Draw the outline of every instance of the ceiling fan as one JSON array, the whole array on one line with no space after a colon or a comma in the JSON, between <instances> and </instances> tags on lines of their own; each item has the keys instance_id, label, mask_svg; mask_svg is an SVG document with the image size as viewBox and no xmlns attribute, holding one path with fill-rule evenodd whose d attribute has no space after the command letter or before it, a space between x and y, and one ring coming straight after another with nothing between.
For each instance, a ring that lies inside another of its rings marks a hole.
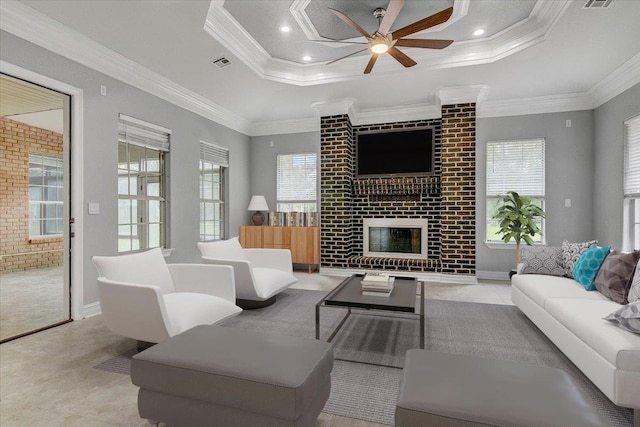
<instances>
[{"instance_id":1,"label":"ceiling fan","mask_svg":"<svg viewBox=\"0 0 640 427\"><path fill-rule=\"evenodd\" d=\"M398 49L398 47L410 47L436 49L443 49L451 44L454 40L419 39L403 38L407 36L445 22L449 19L453 11L453 6L392 32L389 31L401 10L405 0L390 0L387 9L381 8L374 9L373 15L379 20L378 29L372 34L367 33L364 29L344 13L332 8L328 8L334 14L367 39L368 47L327 63L330 64L359 53L368 49L373 53L364 71L364 75L370 73L379 55L384 53L388 53L405 67L411 67L417 64L415 61Z\"/></svg>"}]
</instances>

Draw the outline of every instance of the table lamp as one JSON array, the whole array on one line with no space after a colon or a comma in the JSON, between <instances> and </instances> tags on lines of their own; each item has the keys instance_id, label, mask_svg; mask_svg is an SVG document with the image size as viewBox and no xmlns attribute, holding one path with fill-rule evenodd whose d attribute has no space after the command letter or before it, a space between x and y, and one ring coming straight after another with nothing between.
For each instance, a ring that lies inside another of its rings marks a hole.
<instances>
[{"instance_id":1,"label":"table lamp","mask_svg":"<svg viewBox=\"0 0 640 427\"><path fill-rule=\"evenodd\" d=\"M255 211L252 217L253 224L256 226L261 226L264 221L264 214L260 211L270 211L265 198L263 195L253 195L251 199L250 203L248 207L248 211Z\"/></svg>"}]
</instances>

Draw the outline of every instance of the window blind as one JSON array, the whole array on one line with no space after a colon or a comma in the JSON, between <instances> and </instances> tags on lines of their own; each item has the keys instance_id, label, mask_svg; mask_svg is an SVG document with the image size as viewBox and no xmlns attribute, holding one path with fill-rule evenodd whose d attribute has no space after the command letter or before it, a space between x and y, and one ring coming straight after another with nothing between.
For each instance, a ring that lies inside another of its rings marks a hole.
<instances>
[{"instance_id":1,"label":"window blind","mask_svg":"<svg viewBox=\"0 0 640 427\"><path fill-rule=\"evenodd\" d=\"M487 145L486 184L487 197L503 195L510 191L515 191L522 195L533 197L543 197L545 193L545 139L540 139L527 140L490 142Z\"/></svg>"},{"instance_id":2,"label":"window blind","mask_svg":"<svg viewBox=\"0 0 640 427\"><path fill-rule=\"evenodd\" d=\"M225 167L229 167L229 149L210 143L204 141L200 141L200 157L201 159L215 164L219 166Z\"/></svg>"},{"instance_id":3,"label":"window blind","mask_svg":"<svg viewBox=\"0 0 640 427\"><path fill-rule=\"evenodd\" d=\"M640 115L628 120L624 122L624 195L628 197L640 197Z\"/></svg>"},{"instance_id":4,"label":"window blind","mask_svg":"<svg viewBox=\"0 0 640 427\"><path fill-rule=\"evenodd\" d=\"M121 114L119 115L118 142L124 142L146 148L168 152L170 146L168 141L172 130Z\"/></svg>"},{"instance_id":5,"label":"window blind","mask_svg":"<svg viewBox=\"0 0 640 427\"><path fill-rule=\"evenodd\" d=\"M316 201L316 183L317 171L316 160L317 156L314 152L304 154L290 154L277 156L277 199L279 202L292 201Z\"/></svg>"}]
</instances>

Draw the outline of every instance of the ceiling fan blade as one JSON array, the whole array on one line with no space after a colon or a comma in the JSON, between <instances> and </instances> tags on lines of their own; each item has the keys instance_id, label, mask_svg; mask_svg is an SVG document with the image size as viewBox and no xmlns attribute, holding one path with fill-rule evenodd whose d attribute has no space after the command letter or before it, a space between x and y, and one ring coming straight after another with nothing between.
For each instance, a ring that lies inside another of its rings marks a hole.
<instances>
[{"instance_id":1,"label":"ceiling fan blade","mask_svg":"<svg viewBox=\"0 0 640 427\"><path fill-rule=\"evenodd\" d=\"M372 55L366 67L365 66L364 74L368 74L371 72L374 65L378 57L378 54L376 53L372 53Z\"/></svg>"},{"instance_id":2,"label":"ceiling fan blade","mask_svg":"<svg viewBox=\"0 0 640 427\"><path fill-rule=\"evenodd\" d=\"M426 48L435 49L443 49L447 47L454 42L453 40L421 39L400 39L395 41L395 46L408 47Z\"/></svg>"},{"instance_id":3,"label":"ceiling fan blade","mask_svg":"<svg viewBox=\"0 0 640 427\"><path fill-rule=\"evenodd\" d=\"M342 12L332 8L327 8L331 11L338 17L358 32L362 35L368 39L372 36L368 33L354 21L345 14Z\"/></svg>"},{"instance_id":4,"label":"ceiling fan blade","mask_svg":"<svg viewBox=\"0 0 640 427\"><path fill-rule=\"evenodd\" d=\"M395 47L395 46L389 48L387 52L405 67L411 67L417 64L415 61Z\"/></svg>"},{"instance_id":5,"label":"ceiling fan blade","mask_svg":"<svg viewBox=\"0 0 640 427\"><path fill-rule=\"evenodd\" d=\"M324 37L326 38L323 40L309 40L310 42L327 43L331 43L350 44L354 44L361 45L368 44L368 42L361 42L347 41L336 39L332 39Z\"/></svg>"},{"instance_id":6,"label":"ceiling fan blade","mask_svg":"<svg viewBox=\"0 0 640 427\"><path fill-rule=\"evenodd\" d=\"M346 55L331 61L325 64L326 65L328 65L336 62L351 56L355 55L364 51L368 50L368 48L364 48L366 49L359 50L350 54Z\"/></svg>"},{"instance_id":7,"label":"ceiling fan blade","mask_svg":"<svg viewBox=\"0 0 640 427\"><path fill-rule=\"evenodd\" d=\"M390 0L389 4L386 10L386 13L378 29L378 32L383 35L386 35L395 21L398 15L404 4L404 0Z\"/></svg>"},{"instance_id":8,"label":"ceiling fan blade","mask_svg":"<svg viewBox=\"0 0 640 427\"><path fill-rule=\"evenodd\" d=\"M450 7L423 19L415 22L392 33L392 39L396 40L408 35L418 32L442 23L446 22L451 16L453 12L453 7Z\"/></svg>"}]
</instances>

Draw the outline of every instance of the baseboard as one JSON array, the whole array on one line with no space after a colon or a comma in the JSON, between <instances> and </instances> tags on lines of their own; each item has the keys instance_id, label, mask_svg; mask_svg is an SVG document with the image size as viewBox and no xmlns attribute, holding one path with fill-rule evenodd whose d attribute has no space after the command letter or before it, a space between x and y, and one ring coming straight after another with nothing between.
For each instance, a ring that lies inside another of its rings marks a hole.
<instances>
[{"instance_id":1,"label":"baseboard","mask_svg":"<svg viewBox=\"0 0 640 427\"><path fill-rule=\"evenodd\" d=\"M83 318L87 318L99 315L101 314L101 309L100 304L99 302L95 302L93 303L87 304L83 306L82 317Z\"/></svg>"},{"instance_id":2,"label":"baseboard","mask_svg":"<svg viewBox=\"0 0 640 427\"><path fill-rule=\"evenodd\" d=\"M450 274L434 273L422 273L410 271L384 270L358 269L344 269L320 267L319 273L323 275L346 277L356 274L363 274L367 272L376 271L385 272L391 274L406 275L404 276L416 277L419 281L457 284L477 284L477 280L475 276L470 276Z\"/></svg>"},{"instance_id":3,"label":"baseboard","mask_svg":"<svg viewBox=\"0 0 640 427\"><path fill-rule=\"evenodd\" d=\"M510 281L509 272L496 271L477 271L476 274L477 279L485 280L489 280Z\"/></svg>"}]
</instances>

